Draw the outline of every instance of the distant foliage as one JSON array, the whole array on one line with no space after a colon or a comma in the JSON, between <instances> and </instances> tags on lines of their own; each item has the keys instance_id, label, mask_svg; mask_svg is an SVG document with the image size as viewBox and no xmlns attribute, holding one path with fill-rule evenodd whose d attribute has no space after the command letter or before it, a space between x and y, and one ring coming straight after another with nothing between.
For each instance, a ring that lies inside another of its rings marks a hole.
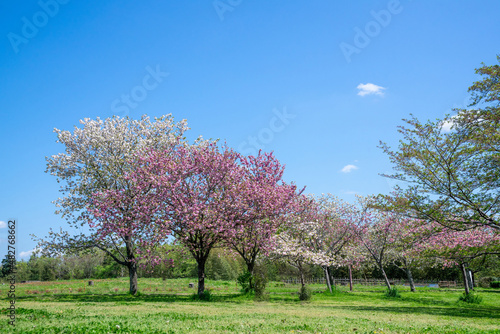
<instances>
[{"instance_id":1,"label":"distant foliage","mask_svg":"<svg viewBox=\"0 0 500 334\"><path fill-rule=\"evenodd\" d=\"M13 268L13 266L16 266L16 261L14 258L11 262L11 259L6 255L4 259L3 258L1 262L0 273L0 277L7 277L11 272Z\"/></svg>"},{"instance_id":2,"label":"distant foliage","mask_svg":"<svg viewBox=\"0 0 500 334\"><path fill-rule=\"evenodd\" d=\"M229 254L226 254L223 250L216 249L212 251L207 260L206 267L206 277L213 280L225 280L227 281L234 280L238 277L238 273L243 270L243 266L240 260L235 258Z\"/></svg>"}]
</instances>

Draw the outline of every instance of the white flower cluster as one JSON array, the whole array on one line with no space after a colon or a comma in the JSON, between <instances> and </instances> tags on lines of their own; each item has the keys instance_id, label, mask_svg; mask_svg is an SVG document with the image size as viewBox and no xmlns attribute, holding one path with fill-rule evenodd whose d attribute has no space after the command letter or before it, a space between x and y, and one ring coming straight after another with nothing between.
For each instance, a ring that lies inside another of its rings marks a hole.
<instances>
[{"instance_id":1,"label":"white flower cluster","mask_svg":"<svg viewBox=\"0 0 500 334\"><path fill-rule=\"evenodd\" d=\"M134 120L127 117L123 118L116 116L103 120L99 118L95 120L86 118L80 121L81 127L75 127L73 132L54 129L60 143L65 146L65 152L47 158L47 171L57 177L57 182L64 182L61 191L65 196L55 201L56 206L60 208L56 213L60 213L70 221L83 223L81 213L85 208L91 195L99 191L113 189L124 190L128 189L128 183L124 176L129 171L134 168L134 162L138 153L151 148L166 149L174 145L182 144L183 134L188 128L185 120L175 123L172 115L166 115L151 121L149 117L145 115L139 120Z\"/></svg>"}]
</instances>

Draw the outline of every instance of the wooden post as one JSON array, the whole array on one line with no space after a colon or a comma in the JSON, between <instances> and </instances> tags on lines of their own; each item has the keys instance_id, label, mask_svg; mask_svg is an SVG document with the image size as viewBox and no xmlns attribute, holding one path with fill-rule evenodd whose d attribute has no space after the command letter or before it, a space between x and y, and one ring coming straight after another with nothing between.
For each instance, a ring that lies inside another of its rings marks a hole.
<instances>
[{"instance_id":1,"label":"wooden post","mask_svg":"<svg viewBox=\"0 0 500 334\"><path fill-rule=\"evenodd\" d=\"M349 272L349 283L350 291L353 291L353 286L352 273L352 269L351 265L348 266Z\"/></svg>"}]
</instances>

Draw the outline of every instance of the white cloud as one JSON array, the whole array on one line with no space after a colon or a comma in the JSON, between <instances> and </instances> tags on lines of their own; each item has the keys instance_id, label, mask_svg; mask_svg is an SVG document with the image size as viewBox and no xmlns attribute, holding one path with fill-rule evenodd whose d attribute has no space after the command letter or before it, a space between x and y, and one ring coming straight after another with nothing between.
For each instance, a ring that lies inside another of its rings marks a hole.
<instances>
[{"instance_id":1,"label":"white cloud","mask_svg":"<svg viewBox=\"0 0 500 334\"><path fill-rule=\"evenodd\" d=\"M452 131L452 126L456 124L455 120L456 121L459 121L459 117L461 116L460 112L456 115L450 116L446 116L445 121L442 121L440 125L441 125L441 128L442 132L446 133ZM484 119L476 116L469 119L466 121L471 122L479 123L483 121L484 121ZM480 115L480 111L476 109L476 115ZM471 116L470 111L466 112Z\"/></svg>"},{"instance_id":2,"label":"white cloud","mask_svg":"<svg viewBox=\"0 0 500 334\"><path fill-rule=\"evenodd\" d=\"M19 255L20 258L28 258L37 250L36 248L28 251L26 251L20 252Z\"/></svg>"},{"instance_id":3,"label":"white cloud","mask_svg":"<svg viewBox=\"0 0 500 334\"><path fill-rule=\"evenodd\" d=\"M0 221L0 228L7 228L7 223L4 221Z\"/></svg>"},{"instance_id":4,"label":"white cloud","mask_svg":"<svg viewBox=\"0 0 500 334\"><path fill-rule=\"evenodd\" d=\"M354 170L357 170L358 168L357 166L350 164L345 166L341 169L341 172L345 173L349 173Z\"/></svg>"},{"instance_id":5,"label":"white cloud","mask_svg":"<svg viewBox=\"0 0 500 334\"><path fill-rule=\"evenodd\" d=\"M356 191L344 191L344 193L350 195L355 195L359 193Z\"/></svg>"},{"instance_id":6,"label":"white cloud","mask_svg":"<svg viewBox=\"0 0 500 334\"><path fill-rule=\"evenodd\" d=\"M370 95L378 95L383 96L384 94L383 90L387 89L386 88L370 83L364 84L360 83L357 87L359 91L357 95L361 96Z\"/></svg>"},{"instance_id":7,"label":"white cloud","mask_svg":"<svg viewBox=\"0 0 500 334\"><path fill-rule=\"evenodd\" d=\"M452 119L445 121L441 124L441 128L443 132L450 132L452 127L454 123Z\"/></svg>"}]
</instances>

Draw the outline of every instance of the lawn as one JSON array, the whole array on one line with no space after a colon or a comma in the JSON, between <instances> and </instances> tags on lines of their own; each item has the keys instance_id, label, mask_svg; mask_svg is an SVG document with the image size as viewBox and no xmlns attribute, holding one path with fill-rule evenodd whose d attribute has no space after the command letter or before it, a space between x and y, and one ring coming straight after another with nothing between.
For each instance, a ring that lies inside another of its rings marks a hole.
<instances>
[{"instance_id":1,"label":"lawn","mask_svg":"<svg viewBox=\"0 0 500 334\"><path fill-rule=\"evenodd\" d=\"M0 285L0 296L2 332L11 333L332 333L500 333L500 291L491 289L477 289L484 302L480 304L466 304L457 300L462 293L461 289L442 289L420 288L413 294L406 287L398 287L401 292L401 298L388 298L384 296L384 287L354 286L354 292L349 292L347 287L340 286L335 294L327 294L323 285L312 285L313 296L310 302L300 302L296 293L298 286L271 282L268 289L270 293L267 301L254 301L252 297L240 294L235 282L207 281L213 297L212 301L196 301L191 298L195 290L187 286L193 279L179 279L163 281L159 279L139 279L140 296L128 296L128 282L126 278L103 280L94 280L95 286L88 286L87 281L80 280L16 284L16 327L7 326L8 285Z\"/></svg>"}]
</instances>

